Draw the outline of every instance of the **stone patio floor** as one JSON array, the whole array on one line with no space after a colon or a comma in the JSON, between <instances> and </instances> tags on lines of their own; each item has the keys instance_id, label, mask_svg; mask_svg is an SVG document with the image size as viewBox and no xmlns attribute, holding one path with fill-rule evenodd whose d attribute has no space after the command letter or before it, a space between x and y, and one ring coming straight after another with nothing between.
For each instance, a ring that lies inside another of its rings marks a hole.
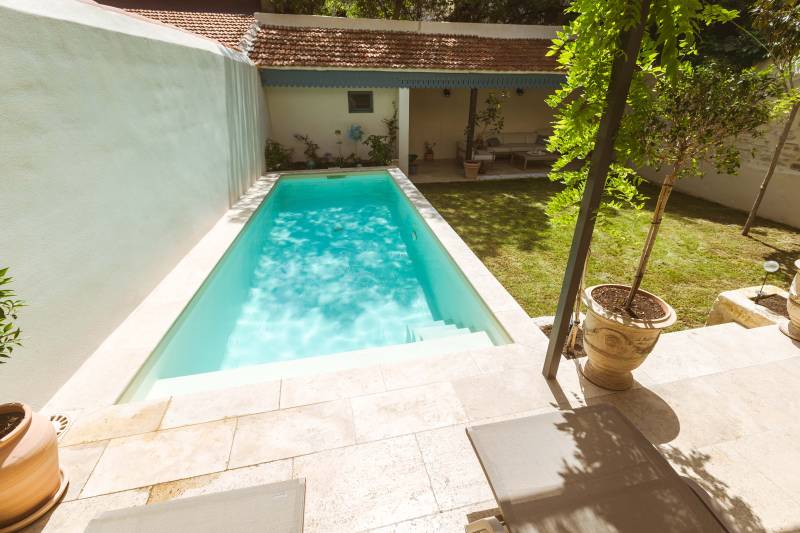
<instances>
[{"instance_id":1,"label":"stone patio floor","mask_svg":"<svg viewBox=\"0 0 800 533\"><path fill-rule=\"evenodd\" d=\"M540 375L546 340L535 346L512 345L456 355L427 358L175 398L169 400L111 406L76 414L74 423L62 439L61 459L72 480L65 501L45 518L24 531L82 531L90 519L102 511L299 477L307 479L305 523L307 532L368 531L462 532L467 513L496 506L464 432L466 425L601 402L611 403L621 409L681 472L698 480L746 531L796 531L800 525L800 348L772 326L747 330L733 323L664 335L653 353L636 375L637 384L633 390L613 394L583 381L573 361L563 360L557 381L548 382Z\"/></svg>"}]
</instances>

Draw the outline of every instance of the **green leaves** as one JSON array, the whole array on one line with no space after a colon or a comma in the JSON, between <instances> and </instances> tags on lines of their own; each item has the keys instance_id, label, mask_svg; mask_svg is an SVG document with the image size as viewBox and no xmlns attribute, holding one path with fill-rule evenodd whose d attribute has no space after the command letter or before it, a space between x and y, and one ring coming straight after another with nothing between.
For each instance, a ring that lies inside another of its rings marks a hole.
<instances>
[{"instance_id":1,"label":"green leaves","mask_svg":"<svg viewBox=\"0 0 800 533\"><path fill-rule=\"evenodd\" d=\"M733 71L696 68L688 61L697 55L695 36L701 26L734 20L738 12L713 4L704 4L697 0L653 0L627 103L628 107L615 141L615 160L606 183L605 198L598 221L602 221L602 214L624 206L641 207L643 198L637 187L641 178L631 169L643 165L662 166L680 164L682 176L699 173L699 161L708 157L722 169L734 169L738 164L738 153L727 139L745 132L756 134L759 126L764 123L766 104L773 92L768 81L749 71L740 76ZM567 80L546 102L556 110L553 135L549 141L549 149L560 154L550 178L562 182L569 189L553 199L547 212L556 219L571 216L588 173L588 160L594 148L599 120L604 112L613 59L621 52L622 35L638 20L640 2L633 0L575 0L568 9L576 18L554 39L550 54L556 54ZM782 0L761 0L765 2L778 2Z\"/></svg>"},{"instance_id":2,"label":"green leaves","mask_svg":"<svg viewBox=\"0 0 800 533\"><path fill-rule=\"evenodd\" d=\"M16 295L13 290L6 288L11 282L12 278L7 275L9 268L0 268L0 364L5 363L4 359L10 358L15 348L21 346L21 332L20 328L16 326L14 322L17 318L17 310L25 305L22 301L16 299Z\"/></svg>"}]
</instances>

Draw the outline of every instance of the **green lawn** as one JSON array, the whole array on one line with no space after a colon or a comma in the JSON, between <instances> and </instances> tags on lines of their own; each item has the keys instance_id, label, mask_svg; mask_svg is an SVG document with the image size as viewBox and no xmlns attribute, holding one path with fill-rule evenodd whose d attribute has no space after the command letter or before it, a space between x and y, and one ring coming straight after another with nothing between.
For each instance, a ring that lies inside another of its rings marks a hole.
<instances>
[{"instance_id":1,"label":"green lawn","mask_svg":"<svg viewBox=\"0 0 800 533\"><path fill-rule=\"evenodd\" d=\"M793 273L792 262L800 256L800 232L789 227L760 221L749 238L739 235L745 214L716 204L673 192L642 288L664 297L677 311L678 321L673 330L702 326L716 296L721 291L759 284L763 276L762 263L770 258L781 263L781 271L771 277L771 283L787 288ZM531 316L554 315L572 236L572 228L552 227L544 210L547 200L559 187L545 179L528 179L469 183L425 184L418 186L423 193ZM608 222L614 232L595 231L588 277L589 284L604 282L629 283L633 275L652 211L652 200L644 210L625 210ZM658 190L648 185L646 193L654 199Z\"/></svg>"}]
</instances>

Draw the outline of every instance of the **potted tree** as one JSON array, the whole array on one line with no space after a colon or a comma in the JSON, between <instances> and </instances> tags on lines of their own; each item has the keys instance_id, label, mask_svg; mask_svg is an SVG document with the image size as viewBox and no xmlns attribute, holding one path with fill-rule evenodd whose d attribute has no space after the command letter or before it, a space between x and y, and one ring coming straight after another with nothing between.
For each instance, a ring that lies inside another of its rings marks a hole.
<instances>
[{"instance_id":1,"label":"potted tree","mask_svg":"<svg viewBox=\"0 0 800 533\"><path fill-rule=\"evenodd\" d=\"M465 158L463 164L465 179L477 179L482 162L476 157L475 149L484 148L484 137L487 132L495 135L500 133L504 126L504 117L502 112L503 102L493 91L487 97L484 108L479 112L475 113L474 117L471 116L464 132L466 139L467 151L473 153L465 153ZM476 133L475 127L481 127Z\"/></svg>"},{"instance_id":2,"label":"potted tree","mask_svg":"<svg viewBox=\"0 0 800 533\"><path fill-rule=\"evenodd\" d=\"M67 486L67 479L59 467L57 437L53 426L49 419L35 412L25 403L0 403L0 531L15 531L29 524L52 508L62 497ZM14 349L21 345L20 330L15 324L18 310L23 304L8 287L12 279L7 276L7 267L0 270L0 362L10 357Z\"/></svg>"},{"instance_id":3,"label":"potted tree","mask_svg":"<svg viewBox=\"0 0 800 533\"><path fill-rule=\"evenodd\" d=\"M783 323L780 327L781 331L794 340L800 341L800 258L794 262L796 272L789 290L789 297L787 300L787 311L790 318L788 322Z\"/></svg>"},{"instance_id":4,"label":"potted tree","mask_svg":"<svg viewBox=\"0 0 800 533\"><path fill-rule=\"evenodd\" d=\"M649 73L650 81L636 87L635 100L624 118L616 146L617 154L634 163L666 170L649 228L631 285L609 284L590 286L582 292L582 299L587 309L583 327L584 345L588 358L582 369L585 376L597 385L614 390L627 390L633 383L631 371L641 365L654 347L662 331L676 322L676 313L662 298L640 289L673 186L678 179L702 175L702 162L713 163L718 172L736 174L740 161L736 138L742 134L759 135L770 114L769 100L775 93L775 84L767 75L752 69L741 71L714 63L696 65L681 61L673 76L654 68ZM606 206L617 207L624 202L642 205L635 189L642 179L630 168L615 164L607 190L613 198ZM579 190L583 182L572 172L563 172L561 178L568 187L555 200L556 204L580 198ZM555 140L556 145L564 142L563 136Z\"/></svg>"},{"instance_id":5,"label":"potted tree","mask_svg":"<svg viewBox=\"0 0 800 533\"><path fill-rule=\"evenodd\" d=\"M653 349L662 331L676 322L676 312L661 298L640 289L671 192L676 181L681 178L702 176L702 163L706 161L714 164L718 172L736 174L740 161L737 138L744 133L758 135L771 114L767 101L775 94L775 85L770 78L752 69L739 72L732 68L712 63L694 66L687 63L683 65L676 79L661 75L657 76L648 103L644 104L638 122L632 125L639 133L644 163L656 167L667 167L637 267L630 286L607 284L590 287L583 292L583 300L588 310L584 330L584 343L589 359L583 368L584 375L593 382L609 389L622 390L629 388L633 381L631 371L639 366Z\"/></svg>"}]
</instances>

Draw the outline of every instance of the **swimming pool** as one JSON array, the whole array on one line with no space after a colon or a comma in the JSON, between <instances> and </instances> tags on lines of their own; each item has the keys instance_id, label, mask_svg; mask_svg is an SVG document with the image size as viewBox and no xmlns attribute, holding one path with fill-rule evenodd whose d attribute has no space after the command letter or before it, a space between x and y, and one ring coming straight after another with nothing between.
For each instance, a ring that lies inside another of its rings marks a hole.
<instances>
[{"instance_id":1,"label":"swimming pool","mask_svg":"<svg viewBox=\"0 0 800 533\"><path fill-rule=\"evenodd\" d=\"M438 351L466 350L510 342L505 332L389 174L384 171L335 175L282 176L149 358L123 396L126 401L170 393L168 385L177 378L220 371L275 364L405 344L410 354L427 346Z\"/></svg>"}]
</instances>

